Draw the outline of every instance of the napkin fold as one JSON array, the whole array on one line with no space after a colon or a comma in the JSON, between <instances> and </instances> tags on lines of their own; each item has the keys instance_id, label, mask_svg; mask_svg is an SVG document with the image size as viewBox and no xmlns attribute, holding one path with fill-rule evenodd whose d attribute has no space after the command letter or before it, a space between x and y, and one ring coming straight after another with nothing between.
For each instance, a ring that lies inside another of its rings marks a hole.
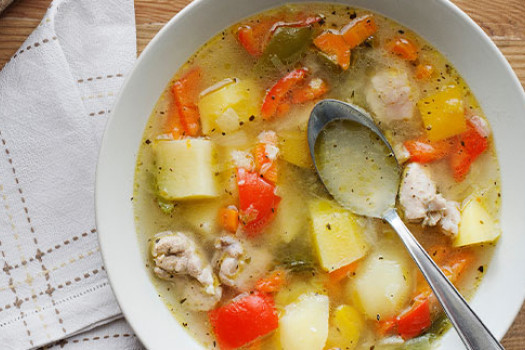
<instances>
[{"instance_id":1,"label":"napkin fold","mask_svg":"<svg viewBox=\"0 0 525 350\"><path fill-rule=\"evenodd\" d=\"M99 146L111 106L126 74L136 59L136 44L133 0L55 0L39 25L0 73L0 344L2 349L22 349L35 348L83 332L121 317L120 310L109 285L99 250L94 217L94 177ZM118 336L127 344L134 338L123 321L119 321L128 337ZM100 348L130 348L126 346Z\"/></svg>"}]
</instances>

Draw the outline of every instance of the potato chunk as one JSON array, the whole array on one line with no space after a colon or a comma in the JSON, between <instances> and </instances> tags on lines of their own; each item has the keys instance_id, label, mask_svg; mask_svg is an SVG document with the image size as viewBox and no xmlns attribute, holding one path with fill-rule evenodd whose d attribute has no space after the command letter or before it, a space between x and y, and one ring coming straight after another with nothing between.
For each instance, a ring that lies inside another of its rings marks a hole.
<instances>
[{"instance_id":1,"label":"potato chunk","mask_svg":"<svg viewBox=\"0 0 525 350\"><path fill-rule=\"evenodd\" d=\"M279 145L281 158L290 163L303 168L313 168L313 163L308 145L306 130L289 130L279 133Z\"/></svg>"},{"instance_id":2,"label":"potato chunk","mask_svg":"<svg viewBox=\"0 0 525 350\"><path fill-rule=\"evenodd\" d=\"M451 87L419 101L417 105L421 114L428 138L432 141L442 140L466 131L466 120L464 114L464 107L461 92L458 87Z\"/></svg>"},{"instance_id":3,"label":"potato chunk","mask_svg":"<svg viewBox=\"0 0 525 350\"><path fill-rule=\"evenodd\" d=\"M364 321L361 314L353 307L349 305L341 305L335 309L330 318L330 323L329 334L327 344L327 348L338 348L348 350L352 350L357 347L364 325Z\"/></svg>"},{"instance_id":4,"label":"potato chunk","mask_svg":"<svg viewBox=\"0 0 525 350\"><path fill-rule=\"evenodd\" d=\"M281 345L283 350L323 350L328 334L329 300L326 295L319 295L314 293L302 294L295 303L290 304L285 307L284 314L279 321L279 326Z\"/></svg>"},{"instance_id":5,"label":"potato chunk","mask_svg":"<svg viewBox=\"0 0 525 350\"><path fill-rule=\"evenodd\" d=\"M393 244L385 244L367 258L358 269L355 276L348 281L347 288L355 301L362 309L367 318L374 320L384 320L392 317L403 308L408 301L410 297L413 284L413 279L408 266L407 258L397 251L401 246Z\"/></svg>"},{"instance_id":6,"label":"potato chunk","mask_svg":"<svg viewBox=\"0 0 525 350\"><path fill-rule=\"evenodd\" d=\"M311 216L313 236L321 267L326 271L332 271L349 264L363 257L367 253L368 246L363 236L363 228L356 222L356 216L349 211L342 208L328 200L320 199L310 203L309 207Z\"/></svg>"},{"instance_id":7,"label":"potato chunk","mask_svg":"<svg viewBox=\"0 0 525 350\"><path fill-rule=\"evenodd\" d=\"M211 141L202 139L184 139L186 140L160 141L155 145L157 191L160 196L167 200L183 200L215 197L219 195L216 188L214 169L215 158L213 145Z\"/></svg>"},{"instance_id":8,"label":"potato chunk","mask_svg":"<svg viewBox=\"0 0 525 350\"><path fill-rule=\"evenodd\" d=\"M216 90L211 92L200 98L198 105L201 119L202 131L206 136L214 132L232 132L239 128L241 122L247 122L251 115L257 115L259 112L262 94L253 82L246 80L241 81L237 79L232 79L232 82Z\"/></svg>"},{"instance_id":9,"label":"potato chunk","mask_svg":"<svg viewBox=\"0 0 525 350\"><path fill-rule=\"evenodd\" d=\"M459 226L459 231L453 243L454 246L463 246L494 241L499 237L500 231L495 222L478 200L475 198L468 202L461 212L461 218Z\"/></svg>"}]
</instances>

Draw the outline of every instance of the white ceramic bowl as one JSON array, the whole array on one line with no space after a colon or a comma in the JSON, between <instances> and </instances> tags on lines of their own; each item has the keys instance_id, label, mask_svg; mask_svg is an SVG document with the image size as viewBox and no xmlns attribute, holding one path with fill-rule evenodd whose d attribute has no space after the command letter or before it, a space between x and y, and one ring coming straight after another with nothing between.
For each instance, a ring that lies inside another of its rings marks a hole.
<instances>
[{"instance_id":1,"label":"white ceramic bowl","mask_svg":"<svg viewBox=\"0 0 525 350\"><path fill-rule=\"evenodd\" d=\"M145 124L159 96L172 76L193 52L218 32L245 17L290 1L276 0L196 0L173 18L150 43L127 78L114 107L103 141L97 170L96 187L96 216L100 243L109 279L125 316L144 345L150 349L175 348L189 350L203 348L184 331L159 298L148 276L136 237L132 202L135 161ZM525 296L525 183L525 168L521 152L525 150L525 95L517 78L504 57L483 31L466 15L447 0L347 0L340 3L372 10L393 19L417 32L448 57L468 83L480 102L493 128L502 174L502 224L503 234L484 279L471 304L497 337L501 339L519 311ZM463 349L455 332L450 330L443 339L439 349Z\"/></svg>"}]
</instances>

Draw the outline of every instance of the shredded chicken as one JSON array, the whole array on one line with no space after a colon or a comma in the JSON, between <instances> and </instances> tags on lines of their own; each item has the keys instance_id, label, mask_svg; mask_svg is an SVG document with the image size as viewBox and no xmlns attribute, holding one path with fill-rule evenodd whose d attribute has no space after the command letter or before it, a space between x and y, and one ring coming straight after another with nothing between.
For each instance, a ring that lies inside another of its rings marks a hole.
<instances>
[{"instance_id":1,"label":"shredded chicken","mask_svg":"<svg viewBox=\"0 0 525 350\"><path fill-rule=\"evenodd\" d=\"M437 193L437 189L435 184L431 179L425 168L420 163L411 163L406 166L403 177L399 195L400 203L404 210L405 218L410 221L419 222L426 226L435 226L439 224L445 233L453 236L457 234L460 217L459 206L457 202L446 200L442 195Z\"/></svg>"},{"instance_id":2,"label":"shredded chicken","mask_svg":"<svg viewBox=\"0 0 525 350\"><path fill-rule=\"evenodd\" d=\"M417 91L412 85L405 71L390 69L385 69L375 74L371 79L371 83L366 93L366 100L371 110L380 121L387 123L397 120L403 120L410 119L414 116L414 112L417 99Z\"/></svg>"},{"instance_id":3,"label":"shredded chicken","mask_svg":"<svg viewBox=\"0 0 525 350\"><path fill-rule=\"evenodd\" d=\"M211 304L214 299L213 305L221 298L222 290L218 283L211 266L206 260L204 256L198 250L197 246L193 240L181 232L174 233L170 231L166 231L158 234L152 249L152 254L155 264L154 273L160 278L166 280L171 281L178 277L186 275L196 280L202 287L203 296L207 296L211 301L207 304Z\"/></svg>"},{"instance_id":4,"label":"shredded chicken","mask_svg":"<svg viewBox=\"0 0 525 350\"><path fill-rule=\"evenodd\" d=\"M267 273L272 263L272 256L267 249L253 246L250 242L242 240L232 235L225 235L216 240L215 246L216 251L212 260L212 264L217 272L221 283L237 290L247 292L253 289L255 282L260 278Z\"/></svg>"},{"instance_id":5,"label":"shredded chicken","mask_svg":"<svg viewBox=\"0 0 525 350\"><path fill-rule=\"evenodd\" d=\"M225 235L218 239L215 244L216 252L213 259L213 263L215 267L219 272L218 273L219 278L222 283L231 287L236 287L235 280L242 268L244 267L245 263L241 258L244 253L244 248L238 239L230 235Z\"/></svg>"}]
</instances>

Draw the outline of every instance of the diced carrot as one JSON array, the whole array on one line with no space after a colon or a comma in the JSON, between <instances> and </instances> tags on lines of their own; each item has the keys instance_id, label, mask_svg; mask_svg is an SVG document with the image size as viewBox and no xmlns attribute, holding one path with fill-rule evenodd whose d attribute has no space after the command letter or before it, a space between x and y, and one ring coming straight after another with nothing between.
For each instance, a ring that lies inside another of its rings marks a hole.
<instances>
[{"instance_id":1,"label":"diced carrot","mask_svg":"<svg viewBox=\"0 0 525 350\"><path fill-rule=\"evenodd\" d=\"M262 278L256 282L255 289L261 292L268 293L278 292L286 283L286 272L283 270L277 270L271 273L268 277Z\"/></svg>"},{"instance_id":2,"label":"diced carrot","mask_svg":"<svg viewBox=\"0 0 525 350\"><path fill-rule=\"evenodd\" d=\"M250 55L258 57L258 56L262 55L262 49L261 40L255 37L254 31L252 27L247 25L238 28L237 33L237 38L241 44Z\"/></svg>"},{"instance_id":3,"label":"diced carrot","mask_svg":"<svg viewBox=\"0 0 525 350\"><path fill-rule=\"evenodd\" d=\"M418 57L418 48L412 41L407 38L403 37L397 37L388 44L387 47L389 51L408 61L415 61Z\"/></svg>"},{"instance_id":4,"label":"diced carrot","mask_svg":"<svg viewBox=\"0 0 525 350\"><path fill-rule=\"evenodd\" d=\"M346 43L341 34L329 31L325 31L315 38L313 42L316 47L322 52L326 54L330 60L338 64L343 70L347 70L350 65L350 57L351 55L350 46Z\"/></svg>"},{"instance_id":5,"label":"diced carrot","mask_svg":"<svg viewBox=\"0 0 525 350\"><path fill-rule=\"evenodd\" d=\"M467 267L471 264L474 259L474 256L472 252L468 250L464 250L462 251L453 253L446 265L442 267L442 270L447 277L451 283L456 283L461 277Z\"/></svg>"},{"instance_id":6,"label":"diced carrot","mask_svg":"<svg viewBox=\"0 0 525 350\"><path fill-rule=\"evenodd\" d=\"M307 72L306 68L300 68L292 71L286 75L277 82L272 87L267 93L264 99L261 109L261 114L264 119L268 119L276 115L279 106L283 101L287 95L292 89L306 78Z\"/></svg>"},{"instance_id":7,"label":"diced carrot","mask_svg":"<svg viewBox=\"0 0 525 350\"><path fill-rule=\"evenodd\" d=\"M414 162L423 163L427 163L435 161L446 157L450 155L456 146L457 138L450 138L444 140L436 141L432 141L425 139L421 139L411 140L404 142L404 145L410 154L410 160Z\"/></svg>"},{"instance_id":8,"label":"diced carrot","mask_svg":"<svg viewBox=\"0 0 525 350\"><path fill-rule=\"evenodd\" d=\"M421 80L426 80L430 79L434 71L434 67L432 65L428 64L418 64L416 67L415 71L415 75L416 79Z\"/></svg>"},{"instance_id":9,"label":"diced carrot","mask_svg":"<svg viewBox=\"0 0 525 350\"><path fill-rule=\"evenodd\" d=\"M358 266L359 262L353 262L329 273L329 278L331 283L335 284L338 283L344 279L348 276L355 272Z\"/></svg>"},{"instance_id":10,"label":"diced carrot","mask_svg":"<svg viewBox=\"0 0 525 350\"><path fill-rule=\"evenodd\" d=\"M169 108L167 112L167 116L164 127L164 132L167 134L171 134L175 140L179 139L183 136L183 132L177 107L174 101L169 104Z\"/></svg>"},{"instance_id":11,"label":"diced carrot","mask_svg":"<svg viewBox=\"0 0 525 350\"><path fill-rule=\"evenodd\" d=\"M357 47L376 32L378 28L373 16L371 15L366 15L355 19L343 28L341 29L341 33L345 42L346 42L350 49Z\"/></svg>"},{"instance_id":12,"label":"diced carrot","mask_svg":"<svg viewBox=\"0 0 525 350\"><path fill-rule=\"evenodd\" d=\"M325 81L319 78L313 78L305 85L301 85L292 90L292 97L291 99L292 103L297 104L315 100L325 94L328 90L328 86Z\"/></svg>"},{"instance_id":13,"label":"diced carrot","mask_svg":"<svg viewBox=\"0 0 525 350\"><path fill-rule=\"evenodd\" d=\"M278 171L276 161L278 150L277 144L278 140L276 134L273 132L264 132L259 135L260 141L255 147L252 152L254 157L255 168L261 177L272 183L276 183L277 181Z\"/></svg>"},{"instance_id":14,"label":"diced carrot","mask_svg":"<svg viewBox=\"0 0 525 350\"><path fill-rule=\"evenodd\" d=\"M417 299L412 306L401 314L396 318L397 330L398 332L405 340L413 338L419 335L424 331L429 328L432 322L431 318L429 298Z\"/></svg>"},{"instance_id":15,"label":"diced carrot","mask_svg":"<svg viewBox=\"0 0 525 350\"><path fill-rule=\"evenodd\" d=\"M270 159L267 153L266 148L266 143L261 142L256 145L253 151L255 165L256 169L263 178L273 183L277 182L277 166L274 160Z\"/></svg>"},{"instance_id":16,"label":"diced carrot","mask_svg":"<svg viewBox=\"0 0 525 350\"><path fill-rule=\"evenodd\" d=\"M219 212L219 221L222 227L226 230L232 233L236 233L239 224L238 209L232 205L227 207L221 208Z\"/></svg>"},{"instance_id":17,"label":"diced carrot","mask_svg":"<svg viewBox=\"0 0 525 350\"><path fill-rule=\"evenodd\" d=\"M198 86L200 82L200 78L202 73L200 67L195 67L172 85L171 90L174 102L176 106L180 123L185 134L189 136L196 136L200 130L200 126L199 119L200 121L199 111L197 106L198 90Z\"/></svg>"}]
</instances>

